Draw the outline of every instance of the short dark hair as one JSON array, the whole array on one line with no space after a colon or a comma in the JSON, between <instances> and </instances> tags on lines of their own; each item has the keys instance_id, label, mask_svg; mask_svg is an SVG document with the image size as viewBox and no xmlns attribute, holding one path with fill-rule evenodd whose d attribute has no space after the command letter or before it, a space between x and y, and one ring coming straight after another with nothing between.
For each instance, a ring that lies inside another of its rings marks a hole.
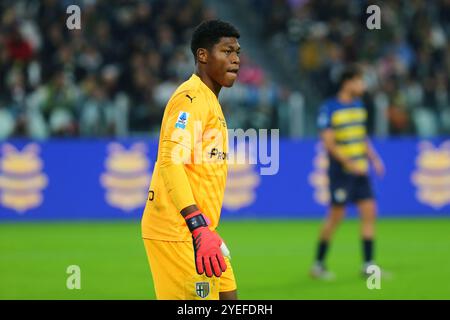
<instances>
[{"instance_id":1,"label":"short dark hair","mask_svg":"<svg viewBox=\"0 0 450 320\"><path fill-rule=\"evenodd\" d=\"M339 89L341 89L347 80L350 80L356 77L358 77L362 76L362 72L360 68L356 65L347 65L341 73L338 79L338 83L337 84Z\"/></svg>"},{"instance_id":2,"label":"short dark hair","mask_svg":"<svg viewBox=\"0 0 450 320\"><path fill-rule=\"evenodd\" d=\"M219 42L221 37L231 37L240 38L240 33L234 26L229 23L219 20L208 20L199 24L195 29L192 36L191 43L191 50L194 56L195 61L196 59L196 53L199 48L204 48L210 50L213 46Z\"/></svg>"}]
</instances>

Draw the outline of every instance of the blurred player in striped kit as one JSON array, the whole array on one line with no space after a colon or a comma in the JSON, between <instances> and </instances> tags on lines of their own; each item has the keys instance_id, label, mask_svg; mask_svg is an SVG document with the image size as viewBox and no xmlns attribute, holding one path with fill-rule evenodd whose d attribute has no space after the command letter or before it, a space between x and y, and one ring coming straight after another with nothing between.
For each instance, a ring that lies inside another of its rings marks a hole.
<instances>
[{"instance_id":1,"label":"blurred player in striped kit","mask_svg":"<svg viewBox=\"0 0 450 320\"><path fill-rule=\"evenodd\" d=\"M320 109L318 120L318 125L321 132L321 139L329 158L329 169L330 209L320 232L315 262L311 270L311 276L315 278L330 279L335 276L326 269L325 259L332 236L338 225L345 215L347 204L354 203L357 207L361 220L361 235L363 254L363 274L365 274L368 266L374 264L374 246L376 211L376 205L369 176L369 162L373 165L376 173L380 176L384 175L384 166L382 161L368 139L366 129L367 112L360 98L364 92L365 86L361 71L357 66L351 65L343 71L339 80L339 88L336 96L324 102Z\"/></svg>"}]
</instances>

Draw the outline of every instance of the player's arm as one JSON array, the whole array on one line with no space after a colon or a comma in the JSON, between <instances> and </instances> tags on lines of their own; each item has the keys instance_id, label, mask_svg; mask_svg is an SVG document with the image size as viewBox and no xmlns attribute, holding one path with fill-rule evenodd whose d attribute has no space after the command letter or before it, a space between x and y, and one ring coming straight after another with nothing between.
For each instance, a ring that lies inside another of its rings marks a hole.
<instances>
[{"instance_id":1,"label":"player's arm","mask_svg":"<svg viewBox=\"0 0 450 320\"><path fill-rule=\"evenodd\" d=\"M377 175L382 176L385 174L385 167L383 162L370 140L371 139L366 139L367 151L368 158L372 164L374 168Z\"/></svg>"},{"instance_id":2,"label":"player's arm","mask_svg":"<svg viewBox=\"0 0 450 320\"><path fill-rule=\"evenodd\" d=\"M197 272L201 274L205 273L209 277L215 276L220 277L227 267L223 256L222 249L226 256L228 250L219 235L213 232L208 228L209 222L205 215L201 212L196 204L190 184L185 171L184 164L173 161L172 156L174 149L180 147L176 142L164 140L161 146L160 172L164 183L168 191L169 196L182 216L184 217L186 224L192 235L195 255L195 263Z\"/></svg>"},{"instance_id":3,"label":"player's arm","mask_svg":"<svg viewBox=\"0 0 450 320\"><path fill-rule=\"evenodd\" d=\"M195 254L195 261L197 272L200 274L204 273L209 277L215 276L220 277L227 267L221 249L223 242L219 236L208 228L209 223L207 219L199 209L196 204L190 183L185 170L185 162L192 160L196 138L194 135L194 123L200 121L203 125L207 122L203 111L191 102L184 101L183 96L174 99L173 104L168 112L166 127L166 132L162 132L163 136L160 148L160 171L162 179L168 191L169 196L177 209L184 218L187 226L192 235ZM183 111L188 114L187 118L183 125L180 125L180 116Z\"/></svg>"},{"instance_id":4,"label":"player's arm","mask_svg":"<svg viewBox=\"0 0 450 320\"><path fill-rule=\"evenodd\" d=\"M197 271L200 275L204 273L209 277L215 276L220 277L227 267L221 251L221 247L223 243L222 239L208 228L208 222L206 217L204 216L195 203L191 187L184 168L183 164L173 162L170 158L171 151L176 144L170 141L163 141L161 147L163 151L161 159L160 172L171 199L180 213L184 218L189 229L192 235L195 254L195 262Z\"/></svg>"}]
</instances>

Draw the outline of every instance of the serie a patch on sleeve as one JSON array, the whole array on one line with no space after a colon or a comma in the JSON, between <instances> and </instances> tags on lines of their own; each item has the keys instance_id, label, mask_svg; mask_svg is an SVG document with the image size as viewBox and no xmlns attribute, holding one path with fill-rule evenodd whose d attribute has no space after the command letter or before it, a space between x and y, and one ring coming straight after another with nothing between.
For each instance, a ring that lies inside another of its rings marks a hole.
<instances>
[{"instance_id":1,"label":"serie a patch on sleeve","mask_svg":"<svg viewBox=\"0 0 450 320\"><path fill-rule=\"evenodd\" d=\"M175 128L185 129L188 121L189 115L189 113L187 112L181 111L178 116L177 121L175 125Z\"/></svg>"}]
</instances>

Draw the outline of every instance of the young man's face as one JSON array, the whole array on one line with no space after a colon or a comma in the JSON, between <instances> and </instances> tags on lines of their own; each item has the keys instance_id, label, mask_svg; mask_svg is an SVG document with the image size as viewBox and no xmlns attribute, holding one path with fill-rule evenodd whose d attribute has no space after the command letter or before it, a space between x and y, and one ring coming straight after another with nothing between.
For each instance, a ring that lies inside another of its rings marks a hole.
<instances>
[{"instance_id":1,"label":"young man's face","mask_svg":"<svg viewBox=\"0 0 450 320\"><path fill-rule=\"evenodd\" d=\"M231 87L236 79L239 70L240 62L239 56L240 48L237 38L231 37L222 37L218 43L214 45L212 49L209 50L207 66L207 74L217 83L223 87Z\"/></svg>"},{"instance_id":2,"label":"young man's face","mask_svg":"<svg viewBox=\"0 0 450 320\"><path fill-rule=\"evenodd\" d=\"M365 85L364 80L362 76L355 76L354 78L349 81L348 82L348 86L350 91L353 96L357 97L362 96L365 90Z\"/></svg>"}]
</instances>

